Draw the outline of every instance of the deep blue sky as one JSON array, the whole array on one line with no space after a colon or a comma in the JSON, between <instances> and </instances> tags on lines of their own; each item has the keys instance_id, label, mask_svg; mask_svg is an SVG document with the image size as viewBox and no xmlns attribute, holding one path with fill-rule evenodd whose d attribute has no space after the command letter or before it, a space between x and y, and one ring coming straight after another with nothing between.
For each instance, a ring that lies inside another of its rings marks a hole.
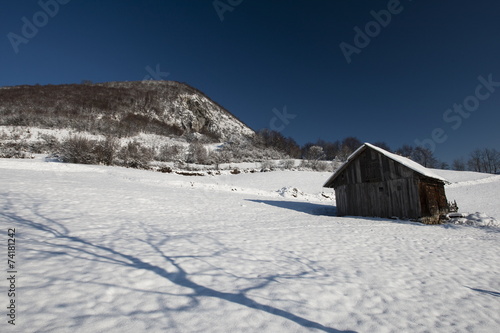
<instances>
[{"instance_id":1,"label":"deep blue sky","mask_svg":"<svg viewBox=\"0 0 500 333\"><path fill-rule=\"evenodd\" d=\"M457 113L446 114L451 119L443 120L446 110L476 94L479 75L500 83L500 2L496 0L462 1L445 1L401 0L386 27L375 30L369 44L352 57L349 65L339 45L344 42L354 45L355 26L364 31L367 24L375 19L369 12L385 10L398 1L245 0L224 13L222 22L211 0L114 0L72 0L60 7L44 26L42 8L37 0L3 1L0 12L1 42L0 85L80 83L83 79L97 82L143 80L148 73L147 67L170 73L166 79L185 82L203 91L254 129L270 127L274 108L296 115L282 130L283 135L295 138L300 144L320 138L331 141L354 135L363 141L386 141L392 148L430 138L434 128L442 128L435 150L436 157L450 162L454 157L465 156L474 148L500 148L500 87L480 89L479 105L473 106L474 98L467 99L474 110L467 119ZM23 37L24 16L31 23L35 16L40 26L36 34L17 46L17 54L9 38L9 32ZM223 3L237 4L239 0L219 0Z\"/></svg>"}]
</instances>

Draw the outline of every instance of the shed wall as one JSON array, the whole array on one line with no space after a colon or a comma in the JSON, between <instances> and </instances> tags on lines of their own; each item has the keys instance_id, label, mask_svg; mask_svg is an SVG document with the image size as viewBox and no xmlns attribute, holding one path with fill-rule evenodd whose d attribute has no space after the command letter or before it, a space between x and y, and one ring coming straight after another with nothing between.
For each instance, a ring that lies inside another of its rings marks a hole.
<instances>
[{"instance_id":1,"label":"shed wall","mask_svg":"<svg viewBox=\"0 0 500 333\"><path fill-rule=\"evenodd\" d=\"M420 182L419 187L419 192L422 211L422 216L433 216L448 213L448 205L445 193L444 187L442 184L434 182L425 179Z\"/></svg>"},{"instance_id":2,"label":"shed wall","mask_svg":"<svg viewBox=\"0 0 500 333\"><path fill-rule=\"evenodd\" d=\"M412 178L406 178L382 182L351 184L338 186L335 190L337 205L337 211L339 215L371 216L384 217L417 218L421 216L420 211L420 204L418 188L418 181Z\"/></svg>"}]
</instances>

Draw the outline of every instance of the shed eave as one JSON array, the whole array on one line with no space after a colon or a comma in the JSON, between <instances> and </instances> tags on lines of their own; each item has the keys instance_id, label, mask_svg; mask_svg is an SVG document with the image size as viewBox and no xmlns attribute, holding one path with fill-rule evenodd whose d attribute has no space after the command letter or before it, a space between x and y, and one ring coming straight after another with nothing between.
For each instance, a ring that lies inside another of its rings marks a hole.
<instances>
[{"instance_id":1,"label":"shed eave","mask_svg":"<svg viewBox=\"0 0 500 333\"><path fill-rule=\"evenodd\" d=\"M352 160L364 150L367 148L366 143L360 147L351 154L347 159L340 167L340 168L335 171L331 177L327 180L323 186L323 187L328 188L332 188L333 181L336 179L349 164Z\"/></svg>"}]
</instances>

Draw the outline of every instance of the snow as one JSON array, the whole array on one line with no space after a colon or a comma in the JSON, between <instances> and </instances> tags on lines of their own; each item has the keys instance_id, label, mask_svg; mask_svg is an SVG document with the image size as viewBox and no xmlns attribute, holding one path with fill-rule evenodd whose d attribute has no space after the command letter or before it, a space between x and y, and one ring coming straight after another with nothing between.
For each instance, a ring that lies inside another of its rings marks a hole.
<instances>
[{"instance_id":1,"label":"snow","mask_svg":"<svg viewBox=\"0 0 500 333\"><path fill-rule=\"evenodd\" d=\"M308 332L496 332L500 325L499 228L482 228L451 224L429 226L417 223L385 219L350 217L336 217L332 199L322 195L322 185L331 173L280 171L250 174L192 177L123 168L54 163L39 158L32 160L0 159L0 219L3 229L16 228L17 280L17 315L15 328L4 322L2 328L5 332ZM448 194L473 213L477 211L497 219L500 193L497 176L471 177L461 176L446 188ZM2 298L6 305L6 279L2 278Z\"/></svg>"},{"instance_id":2,"label":"snow","mask_svg":"<svg viewBox=\"0 0 500 333\"><path fill-rule=\"evenodd\" d=\"M452 217L449 223L474 226L481 227L500 227L500 225L496 219L492 218L487 215L483 213L476 212L472 214L460 214L463 216L457 217Z\"/></svg>"},{"instance_id":3,"label":"snow","mask_svg":"<svg viewBox=\"0 0 500 333\"><path fill-rule=\"evenodd\" d=\"M473 172L462 172L446 170L433 170L453 182L445 187L445 189L448 201L456 201L460 212L466 215L465 219L458 219L451 222L479 226L496 226L500 227L500 175L496 175Z\"/></svg>"}]
</instances>

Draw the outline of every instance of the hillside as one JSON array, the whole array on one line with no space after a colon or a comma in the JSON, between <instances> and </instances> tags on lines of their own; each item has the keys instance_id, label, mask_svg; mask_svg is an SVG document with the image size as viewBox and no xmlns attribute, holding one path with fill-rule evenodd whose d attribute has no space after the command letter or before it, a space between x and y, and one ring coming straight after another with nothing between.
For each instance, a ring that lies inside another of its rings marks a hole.
<instances>
[{"instance_id":1,"label":"hillside","mask_svg":"<svg viewBox=\"0 0 500 333\"><path fill-rule=\"evenodd\" d=\"M136 82L114 82L98 84L84 84L4 87L0 89L0 126L22 126L78 130L97 134L112 135L120 137L131 136L141 133L148 133L166 136L183 136L194 135L213 142L243 139L254 136L254 131L221 106L196 89L186 84L173 81L140 81Z\"/></svg>"},{"instance_id":2,"label":"hillside","mask_svg":"<svg viewBox=\"0 0 500 333\"><path fill-rule=\"evenodd\" d=\"M320 188L331 173L287 171L188 178L177 175L114 167L45 162L43 158L31 160L0 159L0 223L6 228L16 228L17 309L16 327L6 327L7 331L40 332L136 332L140 331L209 332L495 332L500 325L498 309L500 245L498 228L448 224L432 225L385 219L336 216L330 189ZM500 176L444 171L443 176L453 183L447 187L447 195L470 213L485 213L498 220Z\"/></svg>"}]
</instances>

